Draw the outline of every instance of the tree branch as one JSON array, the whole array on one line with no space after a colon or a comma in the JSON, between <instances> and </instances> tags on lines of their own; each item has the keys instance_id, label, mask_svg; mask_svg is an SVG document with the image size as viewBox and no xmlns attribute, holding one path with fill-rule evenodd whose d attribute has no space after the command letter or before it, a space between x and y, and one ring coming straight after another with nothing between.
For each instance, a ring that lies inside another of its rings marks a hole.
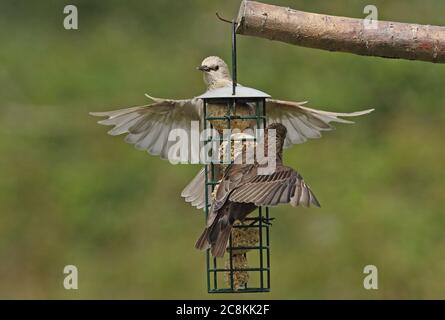
<instances>
[{"instance_id":1,"label":"tree branch","mask_svg":"<svg viewBox=\"0 0 445 320\"><path fill-rule=\"evenodd\" d=\"M358 19L309 13L272 5L264 4L259 2L242 0L237 19L237 33L280 41L301 46L326 50L347 52L361 55L418 60L439 63L445 63L445 27L382 21L378 21L378 29L365 28L364 20Z\"/></svg>"}]
</instances>

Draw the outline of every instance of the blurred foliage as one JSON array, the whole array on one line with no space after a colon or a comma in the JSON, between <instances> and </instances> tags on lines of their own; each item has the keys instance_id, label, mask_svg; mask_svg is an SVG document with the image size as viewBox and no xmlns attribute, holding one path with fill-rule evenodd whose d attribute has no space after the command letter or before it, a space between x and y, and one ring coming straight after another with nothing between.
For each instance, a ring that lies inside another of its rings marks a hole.
<instances>
[{"instance_id":1,"label":"blurred foliage","mask_svg":"<svg viewBox=\"0 0 445 320\"><path fill-rule=\"evenodd\" d=\"M64 1L0 1L0 298L326 298L445 298L445 219L444 206L445 66L421 62L390 60L301 48L255 38L239 37L239 81L265 91L278 98L310 101L310 106L337 111L350 111L371 107L377 108L372 115L358 119L355 125L340 125L321 139L293 147L284 154L286 163L299 170L316 193L323 205L322 209L296 209L285 206L271 210L277 219L272 228L272 292L268 294L244 295L210 295L206 293L205 256L192 247L204 224L203 214L181 201L180 192L200 166L173 165L134 149L119 137L112 138L86 113L146 103L145 93L171 98L190 97L204 91L201 75L194 69L207 55L218 55L230 62L230 27L214 18L217 11L229 18L236 14L240 1L164 1L72 0L79 10L79 31L67 31L62 27ZM375 0L380 19L430 24L443 24L444 0ZM363 8L370 1L268 0L267 2L313 12L363 18ZM369 263L379 266L379 291L363 290L363 267ZM79 291L66 291L63 287L63 266L74 263L79 269Z\"/></svg>"}]
</instances>

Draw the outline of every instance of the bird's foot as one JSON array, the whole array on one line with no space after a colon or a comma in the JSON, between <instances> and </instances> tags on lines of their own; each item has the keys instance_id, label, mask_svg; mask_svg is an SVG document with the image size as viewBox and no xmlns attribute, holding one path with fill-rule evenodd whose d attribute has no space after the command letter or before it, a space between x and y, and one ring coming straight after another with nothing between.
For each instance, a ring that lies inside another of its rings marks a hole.
<instances>
[{"instance_id":1,"label":"bird's foot","mask_svg":"<svg viewBox=\"0 0 445 320\"><path fill-rule=\"evenodd\" d=\"M266 225L270 226L273 224L270 222L276 218L256 217L254 218L248 219L252 222L248 225L250 226L254 225L258 223L259 224L261 220L262 225L263 224L267 224Z\"/></svg>"}]
</instances>

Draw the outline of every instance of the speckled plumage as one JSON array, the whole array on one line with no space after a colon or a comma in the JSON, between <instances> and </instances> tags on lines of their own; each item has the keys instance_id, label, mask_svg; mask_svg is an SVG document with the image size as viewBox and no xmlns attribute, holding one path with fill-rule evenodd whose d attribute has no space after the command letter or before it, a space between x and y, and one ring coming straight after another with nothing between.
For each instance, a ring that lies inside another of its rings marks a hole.
<instances>
[{"instance_id":1,"label":"speckled plumage","mask_svg":"<svg viewBox=\"0 0 445 320\"><path fill-rule=\"evenodd\" d=\"M282 152L287 129L282 125L274 123L268 126L265 135L268 136L268 131L272 129L276 131L276 169L266 176L259 173L262 164L257 163L251 164L234 164L227 167L218 188L207 219L207 226L194 246L199 249L209 249L214 257L223 257L232 227L236 220L242 221L254 210L259 206L273 206L288 203L295 207L301 205L307 207L311 205L320 206L318 201L299 173L289 167L284 166L282 162ZM267 147L267 140L264 145Z\"/></svg>"}]
</instances>

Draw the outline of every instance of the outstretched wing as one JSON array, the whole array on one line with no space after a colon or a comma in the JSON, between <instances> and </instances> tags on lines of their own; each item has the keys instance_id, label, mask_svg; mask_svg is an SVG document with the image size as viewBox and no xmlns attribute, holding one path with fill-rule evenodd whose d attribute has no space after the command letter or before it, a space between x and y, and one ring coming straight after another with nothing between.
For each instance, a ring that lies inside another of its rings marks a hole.
<instances>
[{"instance_id":1,"label":"outstretched wing","mask_svg":"<svg viewBox=\"0 0 445 320\"><path fill-rule=\"evenodd\" d=\"M257 175L233 191L228 199L233 202L246 203L253 203L257 206L276 206L274 205L289 203L293 206L301 205L308 207L312 204L320 208L320 204L313 193L303 180L302 176L291 168L283 166L279 166L273 174L267 175Z\"/></svg>"},{"instance_id":2,"label":"outstretched wing","mask_svg":"<svg viewBox=\"0 0 445 320\"><path fill-rule=\"evenodd\" d=\"M349 113L341 113L331 112L313 109L302 106L307 102L294 102L271 99L266 99L266 107L268 118L267 120L268 124L278 122L286 126L287 130L287 136L285 142L285 147L289 147L290 145L302 143L309 139L321 137L321 131L326 131L334 129L330 124L331 122L348 123L354 123L351 121L340 118L343 117L354 117L368 114L375 109L371 109Z\"/></svg>"},{"instance_id":3,"label":"outstretched wing","mask_svg":"<svg viewBox=\"0 0 445 320\"><path fill-rule=\"evenodd\" d=\"M155 102L144 106L139 106L107 112L90 112L92 116L107 117L109 118L99 121L99 124L115 126L108 133L113 136L128 133L125 139L126 142L134 144L137 149L146 151L153 155L160 155L162 159L168 159L170 147L174 146L176 141L168 141L168 137L172 129L183 129L188 135L188 144L190 141L191 121L200 121L199 107L200 99L173 100L156 98L145 95ZM172 155L178 157L178 149ZM178 162L179 158L170 158Z\"/></svg>"}]
</instances>

